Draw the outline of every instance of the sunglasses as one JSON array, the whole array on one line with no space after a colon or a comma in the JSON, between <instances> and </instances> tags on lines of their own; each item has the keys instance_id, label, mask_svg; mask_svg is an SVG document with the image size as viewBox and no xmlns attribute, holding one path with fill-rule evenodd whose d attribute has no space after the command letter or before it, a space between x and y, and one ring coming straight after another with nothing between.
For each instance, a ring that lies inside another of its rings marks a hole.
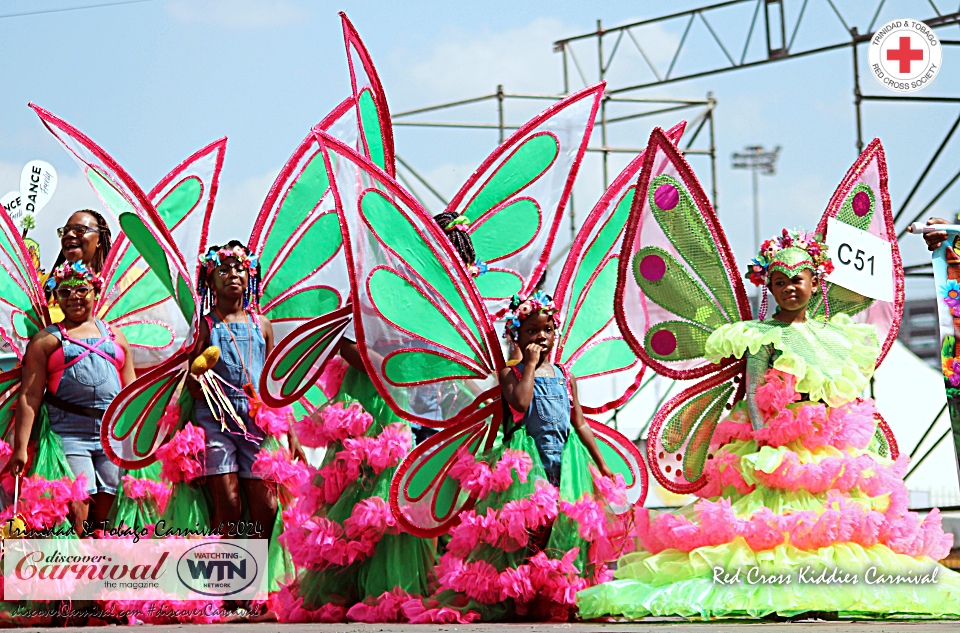
<instances>
[{"instance_id":1,"label":"sunglasses","mask_svg":"<svg viewBox=\"0 0 960 633\"><path fill-rule=\"evenodd\" d=\"M72 286L70 287L58 287L56 291L57 297L62 300L68 299L72 296L75 296L80 299L86 298L93 290L93 288L86 286Z\"/></svg>"},{"instance_id":2,"label":"sunglasses","mask_svg":"<svg viewBox=\"0 0 960 633\"><path fill-rule=\"evenodd\" d=\"M99 233L99 229L93 228L83 225L73 224L75 225L66 225L57 229L57 235L61 238L71 234L78 235L82 237L87 233Z\"/></svg>"}]
</instances>

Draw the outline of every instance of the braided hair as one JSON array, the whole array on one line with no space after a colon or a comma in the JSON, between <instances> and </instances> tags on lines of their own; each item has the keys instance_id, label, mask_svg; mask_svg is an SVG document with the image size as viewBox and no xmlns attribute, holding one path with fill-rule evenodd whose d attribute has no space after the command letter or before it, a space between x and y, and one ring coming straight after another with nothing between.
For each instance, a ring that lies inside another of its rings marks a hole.
<instances>
[{"instance_id":1,"label":"braided hair","mask_svg":"<svg viewBox=\"0 0 960 633\"><path fill-rule=\"evenodd\" d=\"M82 209L73 213L82 213L92 216L97 222L97 226L99 238L97 249L90 264L90 268L97 274L102 274L107 256L112 246L112 233L104 217L97 211L90 209ZM61 249L54 265L54 269L65 263L65 257Z\"/></svg>"},{"instance_id":2,"label":"braided hair","mask_svg":"<svg viewBox=\"0 0 960 633\"><path fill-rule=\"evenodd\" d=\"M198 277L197 291L200 298L200 307L201 313L209 312L216 304L216 295L209 280L221 257L233 255L221 251L232 251L237 248L241 249L247 256L252 265L248 265L248 282L243 294L243 308L258 310L261 293L260 280L262 271L259 261L243 243L237 240L231 240L224 246L213 245L208 248L206 255L201 256L201 265Z\"/></svg>"},{"instance_id":3,"label":"braided hair","mask_svg":"<svg viewBox=\"0 0 960 633\"><path fill-rule=\"evenodd\" d=\"M464 230L458 230L453 227L463 226L469 223L466 218L455 213L447 211L434 216L434 220L444 231L458 253L465 266L472 266L476 263L477 259L472 241L468 232Z\"/></svg>"}]
</instances>

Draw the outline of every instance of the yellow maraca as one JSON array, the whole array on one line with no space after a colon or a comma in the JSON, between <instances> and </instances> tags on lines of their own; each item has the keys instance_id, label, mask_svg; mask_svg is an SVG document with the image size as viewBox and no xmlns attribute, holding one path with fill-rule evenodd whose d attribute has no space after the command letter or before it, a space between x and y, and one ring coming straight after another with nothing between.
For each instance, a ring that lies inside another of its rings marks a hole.
<instances>
[{"instance_id":1,"label":"yellow maraca","mask_svg":"<svg viewBox=\"0 0 960 633\"><path fill-rule=\"evenodd\" d=\"M204 350L202 354L196 357L191 364L190 372L197 377L203 374L214 367L218 361L220 356L220 351L219 347L211 345Z\"/></svg>"}]
</instances>

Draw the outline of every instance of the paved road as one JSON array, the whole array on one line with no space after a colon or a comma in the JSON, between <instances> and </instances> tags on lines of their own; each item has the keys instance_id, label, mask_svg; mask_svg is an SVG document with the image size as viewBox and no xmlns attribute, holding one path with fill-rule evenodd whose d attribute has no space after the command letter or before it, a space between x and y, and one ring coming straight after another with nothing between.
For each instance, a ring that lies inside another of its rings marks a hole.
<instances>
[{"instance_id":1,"label":"paved road","mask_svg":"<svg viewBox=\"0 0 960 633\"><path fill-rule=\"evenodd\" d=\"M646 631L662 633L734 633L750 628L759 633L798 633L812 629L811 633L955 633L960 629L958 621L860 621L838 622L806 621L787 623L748 621L722 621L707 623L697 623L674 620L650 620L628 623L525 624L433 625L349 624L307 624L247 623L204 625L179 625L124 627L85 627L74 631L86 633L184 633L187 629L197 633L378 633L393 631L408 633L572 633L596 631L607 633L640 633ZM50 629L30 628L21 631L63 633L63 628Z\"/></svg>"}]
</instances>

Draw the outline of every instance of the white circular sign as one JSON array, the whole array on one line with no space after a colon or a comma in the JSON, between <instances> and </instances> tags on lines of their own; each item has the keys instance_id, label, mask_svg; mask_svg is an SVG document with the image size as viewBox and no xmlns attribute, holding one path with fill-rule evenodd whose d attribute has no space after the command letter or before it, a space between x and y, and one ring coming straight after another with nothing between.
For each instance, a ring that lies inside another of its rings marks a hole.
<instances>
[{"instance_id":1,"label":"white circular sign","mask_svg":"<svg viewBox=\"0 0 960 633\"><path fill-rule=\"evenodd\" d=\"M890 21L878 29L870 41L869 50L869 61L872 73L879 83L891 91L903 93L913 92L926 87L933 81L940 69L942 58L942 47L937 36L932 28L920 21L908 19Z\"/></svg>"}]
</instances>

